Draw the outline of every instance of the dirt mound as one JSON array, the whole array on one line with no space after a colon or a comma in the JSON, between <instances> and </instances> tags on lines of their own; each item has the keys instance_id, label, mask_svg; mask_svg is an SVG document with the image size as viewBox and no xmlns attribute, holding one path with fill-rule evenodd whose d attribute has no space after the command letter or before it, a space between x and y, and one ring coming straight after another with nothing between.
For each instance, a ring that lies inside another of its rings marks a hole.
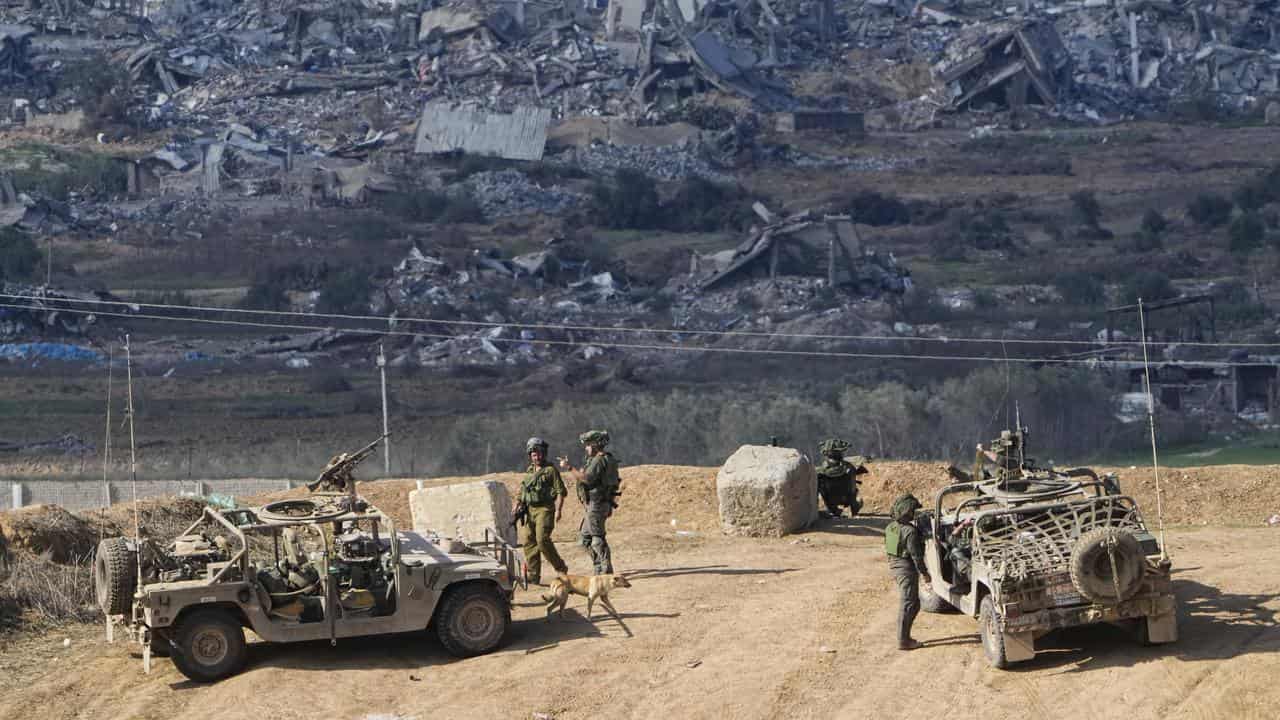
<instances>
[{"instance_id":1,"label":"dirt mound","mask_svg":"<svg viewBox=\"0 0 1280 720\"><path fill-rule=\"evenodd\" d=\"M165 497L139 501L138 506L139 529L142 535L166 542L180 534L201 516L206 503L198 498L188 497ZM122 503L112 506L103 511L87 511L80 514L96 527L101 524L105 527L105 536L120 535L132 536L134 532L133 503Z\"/></svg>"},{"instance_id":2,"label":"dirt mound","mask_svg":"<svg viewBox=\"0 0 1280 720\"><path fill-rule=\"evenodd\" d=\"M1173 468L1161 470L1165 523L1172 525L1259 525L1271 514L1280 511L1280 466L1217 466L1198 468ZM719 529L715 479L718 468L679 466L644 465L621 468L623 494L618 511L611 521L612 527L623 528L675 523L678 529L707 532ZM863 514L886 514L894 499L909 491L929 505L934 494L948 483L945 464L938 462L884 461L872 463L859 492L865 503ZM360 493L404 527L412 525L406 495L416 486L413 480L387 480L361 483ZM1094 468L1099 472L1117 472L1122 490L1135 498L1148 522L1154 526L1157 513L1155 486L1152 472L1149 468ZM425 482L430 486L485 480L500 480L514 493L523 475L518 473L501 473L484 476L436 478ZM581 517L580 505L571 497L565 507L565 517L559 527L576 527ZM267 496L271 499L307 494L304 488Z\"/></svg>"},{"instance_id":3,"label":"dirt mound","mask_svg":"<svg viewBox=\"0 0 1280 720\"><path fill-rule=\"evenodd\" d=\"M54 562L61 563L75 562L88 556L98 541L98 530L96 526L58 506L52 505L34 505L25 508L0 514L0 532L6 537L11 549L24 551L37 555L45 555Z\"/></svg>"}]
</instances>

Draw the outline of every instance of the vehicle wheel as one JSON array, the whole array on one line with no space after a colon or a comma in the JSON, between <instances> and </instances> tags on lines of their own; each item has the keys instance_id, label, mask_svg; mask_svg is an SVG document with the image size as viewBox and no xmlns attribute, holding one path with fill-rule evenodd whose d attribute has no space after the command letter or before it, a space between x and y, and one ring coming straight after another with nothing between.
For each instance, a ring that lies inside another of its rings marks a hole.
<instances>
[{"instance_id":1,"label":"vehicle wheel","mask_svg":"<svg viewBox=\"0 0 1280 720\"><path fill-rule=\"evenodd\" d=\"M935 593L927 583L920 586L920 604L921 608L924 612L937 614L948 614L956 612L956 608L941 596Z\"/></svg>"},{"instance_id":2,"label":"vehicle wheel","mask_svg":"<svg viewBox=\"0 0 1280 720\"><path fill-rule=\"evenodd\" d=\"M225 611L217 610L205 610L196 612L182 619L175 632L178 652L173 655L174 663L185 676L196 682L211 682L233 675L243 667L247 653L243 630L238 622Z\"/></svg>"},{"instance_id":3,"label":"vehicle wheel","mask_svg":"<svg viewBox=\"0 0 1280 720\"><path fill-rule=\"evenodd\" d=\"M105 538L99 543L94 560L94 582L97 601L99 605L107 615L115 615L127 613L131 607L136 586L137 568L135 554L131 551L125 537Z\"/></svg>"},{"instance_id":4,"label":"vehicle wheel","mask_svg":"<svg viewBox=\"0 0 1280 720\"><path fill-rule=\"evenodd\" d=\"M995 608L995 604L991 596L987 595L983 599L980 606L979 619L980 631L984 652L990 665L998 669L1005 669L1009 666L1003 635L999 622L999 616Z\"/></svg>"},{"instance_id":5,"label":"vehicle wheel","mask_svg":"<svg viewBox=\"0 0 1280 720\"><path fill-rule=\"evenodd\" d=\"M440 641L447 651L458 657L468 657L488 653L497 647L504 637L510 623L509 609L501 596L491 588L481 585L469 584L453 588L446 592L436 618L436 630Z\"/></svg>"},{"instance_id":6,"label":"vehicle wheel","mask_svg":"<svg viewBox=\"0 0 1280 720\"><path fill-rule=\"evenodd\" d=\"M1076 542L1071 554L1069 567L1072 584L1083 597L1095 603L1113 604L1125 601L1134 595L1140 588L1145 566L1143 551L1137 539L1128 531L1113 527L1099 527L1084 533Z\"/></svg>"},{"instance_id":7,"label":"vehicle wheel","mask_svg":"<svg viewBox=\"0 0 1280 720\"><path fill-rule=\"evenodd\" d=\"M171 646L169 641L156 635L153 633L150 641L151 653L153 657L166 658L171 657Z\"/></svg>"}]
</instances>

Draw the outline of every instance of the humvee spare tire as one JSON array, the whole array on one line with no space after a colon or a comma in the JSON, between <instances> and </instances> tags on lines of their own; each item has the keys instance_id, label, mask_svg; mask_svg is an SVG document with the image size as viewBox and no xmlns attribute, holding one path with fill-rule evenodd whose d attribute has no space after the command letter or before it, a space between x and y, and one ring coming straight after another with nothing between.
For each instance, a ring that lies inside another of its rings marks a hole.
<instances>
[{"instance_id":1,"label":"humvee spare tire","mask_svg":"<svg viewBox=\"0 0 1280 720\"><path fill-rule=\"evenodd\" d=\"M1095 603L1113 604L1125 601L1137 592L1141 584L1145 568L1144 555L1140 544L1133 534L1123 529L1112 527L1099 527L1085 533L1076 541L1071 554L1069 567L1072 584L1083 597Z\"/></svg>"},{"instance_id":2,"label":"humvee spare tire","mask_svg":"<svg viewBox=\"0 0 1280 720\"><path fill-rule=\"evenodd\" d=\"M106 615L124 614L128 612L131 606L136 586L137 570L135 554L131 551L125 538L121 537L103 539L98 546L94 562L94 582L97 601Z\"/></svg>"}]
</instances>

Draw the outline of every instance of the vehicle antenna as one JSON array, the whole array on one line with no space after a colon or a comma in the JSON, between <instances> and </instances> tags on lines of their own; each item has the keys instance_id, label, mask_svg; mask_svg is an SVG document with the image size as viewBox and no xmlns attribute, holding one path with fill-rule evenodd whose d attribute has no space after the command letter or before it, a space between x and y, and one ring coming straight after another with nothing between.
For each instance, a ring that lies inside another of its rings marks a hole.
<instances>
[{"instance_id":1,"label":"vehicle antenna","mask_svg":"<svg viewBox=\"0 0 1280 720\"><path fill-rule=\"evenodd\" d=\"M1020 418L1020 408L1017 400L1015 398L1015 432L1017 433L1019 454L1019 472L1025 464L1025 439L1022 433L1022 428Z\"/></svg>"},{"instance_id":2,"label":"vehicle antenna","mask_svg":"<svg viewBox=\"0 0 1280 720\"><path fill-rule=\"evenodd\" d=\"M106 405L106 423L103 447L103 458L102 479L103 501L99 534L99 540L102 541L105 530L105 521L106 511L110 503L109 470L111 459L111 411L113 383L112 355L110 345L107 350L108 379Z\"/></svg>"},{"instance_id":3,"label":"vehicle antenna","mask_svg":"<svg viewBox=\"0 0 1280 720\"><path fill-rule=\"evenodd\" d=\"M130 453L130 479L133 503L135 532L135 551L137 555L137 588L142 589L140 524L136 480L136 450L132 385L131 349L128 334L124 336L125 341L127 380L127 402L126 411L129 429Z\"/></svg>"},{"instance_id":4,"label":"vehicle antenna","mask_svg":"<svg viewBox=\"0 0 1280 720\"><path fill-rule=\"evenodd\" d=\"M1148 415L1153 461L1153 470L1156 488L1157 510L1157 518L1159 526L1161 554L1162 560L1168 560L1168 552L1166 543L1162 503L1162 491L1160 479L1154 417L1154 399L1151 389L1147 339L1145 331L1145 314L1143 300L1138 298L1138 308L1144 368L1144 382L1146 393L1148 397Z\"/></svg>"}]
</instances>

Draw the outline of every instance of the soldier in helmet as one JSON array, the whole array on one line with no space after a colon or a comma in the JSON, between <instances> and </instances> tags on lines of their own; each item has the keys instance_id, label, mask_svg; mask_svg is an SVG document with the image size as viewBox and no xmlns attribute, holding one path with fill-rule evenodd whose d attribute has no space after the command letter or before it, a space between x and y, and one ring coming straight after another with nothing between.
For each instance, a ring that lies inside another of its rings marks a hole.
<instances>
[{"instance_id":1,"label":"soldier in helmet","mask_svg":"<svg viewBox=\"0 0 1280 720\"><path fill-rule=\"evenodd\" d=\"M541 585L541 559L544 555L548 562L558 574L567 573L567 566L559 554L551 538L556 521L560 519L567 492L560 473L554 465L547 461L548 443L539 437L530 437L526 444L526 451L530 462L520 488L519 501L527 508L527 519L522 535L522 544L528 570L528 582Z\"/></svg>"},{"instance_id":2,"label":"soldier in helmet","mask_svg":"<svg viewBox=\"0 0 1280 720\"><path fill-rule=\"evenodd\" d=\"M911 650L920 647L920 643L911 637L911 627L920 608L918 578L923 577L926 582L932 582L924 561L922 539L915 521L916 512L922 505L911 493L898 498L891 507L890 513L892 520L885 529L885 547L891 574L899 590L900 600L898 619L898 649Z\"/></svg>"},{"instance_id":3,"label":"soldier in helmet","mask_svg":"<svg viewBox=\"0 0 1280 720\"><path fill-rule=\"evenodd\" d=\"M606 538L606 522L615 507L620 483L617 459L605 449L610 439L608 431L592 430L579 435L586 452L582 470L574 468L565 457L559 460L562 469L573 474L579 499L585 506L585 516L580 529L581 543L589 552L593 560L595 574L613 574L611 551Z\"/></svg>"},{"instance_id":4,"label":"soldier in helmet","mask_svg":"<svg viewBox=\"0 0 1280 720\"><path fill-rule=\"evenodd\" d=\"M1023 430L1012 431L1007 429L1002 431L999 438L992 441L990 450L981 444L977 445L977 455L976 459L979 472L975 472L975 479L982 477L980 470L985 461L990 461L995 464L997 480L1002 484L1022 478L1023 455L1025 451L1023 444L1025 434Z\"/></svg>"},{"instance_id":5,"label":"soldier in helmet","mask_svg":"<svg viewBox=\"0 0 1280 720\"><path fill-rule=\"evenodd\" d=\"M844 458L844 454L850 447L849 443L840 439L833 438L822 441L819 448L824 460L816 469L819 493L828 512L833 517L840 517L842 513L841 506L849 507L851 517L857 515L863 503L857 497L857 476L868 472L865 466L867 459L861 456L854 457L851 462Z\"/></svg>"}]
</instances>

